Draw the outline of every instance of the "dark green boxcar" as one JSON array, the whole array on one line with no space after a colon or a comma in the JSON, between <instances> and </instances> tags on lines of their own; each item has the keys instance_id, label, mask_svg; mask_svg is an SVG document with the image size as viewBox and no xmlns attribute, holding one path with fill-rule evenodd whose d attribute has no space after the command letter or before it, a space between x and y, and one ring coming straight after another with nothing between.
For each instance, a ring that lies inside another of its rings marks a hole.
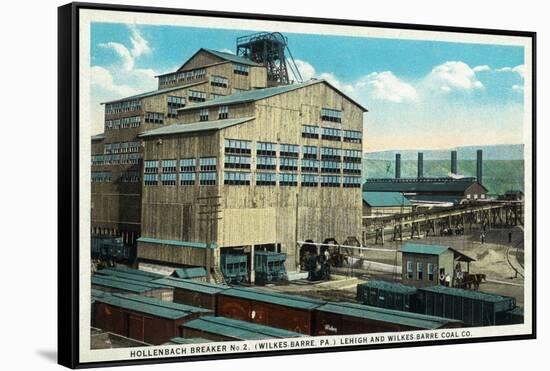
<instances>
[{"instance_id":1,"label":"dark green boxcar","mask_svg":"<svg viewBox=\"0 0 550 371\"><path fill-rule=\"evenodd\" d=\"M357 285L357 300L362 303L367 305L389 309L405 311L415 312L417 304L416 299L417 290L415 287L404 285L399 283L377 280L371 280L365 283Z\"/></svg>"}]
</instances>

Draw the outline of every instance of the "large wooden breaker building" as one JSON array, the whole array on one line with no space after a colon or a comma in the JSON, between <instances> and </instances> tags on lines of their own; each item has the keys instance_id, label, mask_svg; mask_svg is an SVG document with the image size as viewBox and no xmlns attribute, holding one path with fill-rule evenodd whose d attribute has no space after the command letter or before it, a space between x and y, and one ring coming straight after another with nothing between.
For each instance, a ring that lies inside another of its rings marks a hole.
<instances>
[{"instance_id":1,"label":"large wooden breaker building","mask_svg":"<svg viewBox=\"0 0 550 371\"><path fill-rule=\"evenodd\" d=\"M248 267L253 273L254 250L261 249L287 253L286 268L292 271L297 269L299 254L297 241L323 242L330 239L343 243L350 238L358 238L361 233L361 187L363 115L367 110L322 79L303 83L255 90L188 106L179 110L178 124L147 131L140 135L144 143L144 178L142 212L142 235L138 244L138 261L142 263L176 266L219 266L220 254L238 251L248 254Z\"/></svg>"},{"instance_id":2,"label":"large wooden breaker building","mask_svg":"<svg viewBox=\"0 0 550 371\"><path fill-rule=\"evenodd\" d=\"M218 98L242 91L266 87L267 81L266 68L245 58L226 53L201 48L175 72L158 76L159 89L157 90L105 103L105 125L103 133L92 137L92 162L91 177L92 181L91 220L92 238L103 236L120 236L126 245L135 247L137 238L141 235L141 222L142 162L142 147L138 136L140 132L154 129L175 122L178 108Z\"/></svg>"}]
</instances>

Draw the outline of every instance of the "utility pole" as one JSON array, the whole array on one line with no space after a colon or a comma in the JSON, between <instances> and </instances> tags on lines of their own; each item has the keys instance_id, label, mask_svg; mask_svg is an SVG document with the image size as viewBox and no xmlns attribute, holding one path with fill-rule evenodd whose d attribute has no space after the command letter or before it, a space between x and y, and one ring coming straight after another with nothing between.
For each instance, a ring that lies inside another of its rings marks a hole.
<instances>
[{"instance_id":1,"label":"utility pole","mask_svg":"<svg viewBox=\"0 0 550 371\"><path fill-rule=\"evenodd\" d=\"M212 252L214 249L214 230L217 226L218 221L222 218L218 215L222 211L218 208L222 205L219 202L221 198L221 195L208 196L198 197L199 205L199 222L206 222L206 241L205 264L207 275L207 282L211 282L212 258Z\"/></svg>"}]
</instances>

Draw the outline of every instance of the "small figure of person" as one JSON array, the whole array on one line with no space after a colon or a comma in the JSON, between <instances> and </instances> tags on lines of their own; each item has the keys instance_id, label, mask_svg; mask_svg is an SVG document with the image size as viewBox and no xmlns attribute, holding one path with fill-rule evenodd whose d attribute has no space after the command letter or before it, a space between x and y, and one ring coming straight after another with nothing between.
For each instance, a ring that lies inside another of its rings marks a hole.
<instances>
[{"instance_id":1,"label":"small figure of person","mask_svg":"<svg viewBox=\"0 0 550 371\"><path fill-rule=\"evenodd\" d=\"M509 231L508 234L508 242L511 243L512 241L512 231Z\"/></svg>"},{"instance_id":2,"label":"small figure of person","mask_svg":"<svg viewBox=\"0 0 550 371\"><path fill-rule=\"evenodd\" d=\"M485 233L481 233L480 238L481 244L484 244L485 240Z\"/></svg>"}]
</instances>

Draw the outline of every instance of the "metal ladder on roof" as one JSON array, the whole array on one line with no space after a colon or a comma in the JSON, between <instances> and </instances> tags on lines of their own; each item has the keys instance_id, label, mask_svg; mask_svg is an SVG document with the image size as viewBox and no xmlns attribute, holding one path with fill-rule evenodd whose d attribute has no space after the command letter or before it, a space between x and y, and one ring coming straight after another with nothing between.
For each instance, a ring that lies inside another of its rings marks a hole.
<instances>
[{"instance_id":1,"label":"metal ladder on roof","mask_svg":"<svg viewBox=\"0 0 550 371\"><path fill-rule=\"evenodd\" d=\"M213 281L217 284L224 284L226 283L225 280L223 273L219 267L215 266L216 267L213 267L211 272Z\"/></svg>"}]
</instances>

